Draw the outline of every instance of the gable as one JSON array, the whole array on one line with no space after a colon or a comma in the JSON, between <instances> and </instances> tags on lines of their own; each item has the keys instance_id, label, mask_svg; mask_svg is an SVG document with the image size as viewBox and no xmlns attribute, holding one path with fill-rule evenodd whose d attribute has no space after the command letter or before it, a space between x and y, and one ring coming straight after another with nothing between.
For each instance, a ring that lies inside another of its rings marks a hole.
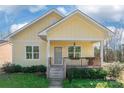
<instances>
[{"instance_id":1,"label":"gable","mask_svg":"<svg viewBox=\"0 0 124 93\"><path fill-rule=\"evenodd\" d=\"M46 28L53 24L62 18L63 15L59 14L58 11L54 10L52 10L48 12L39 18L33 21L27 25L16 31L10 35L7 39L12 38L10 39L17 38L21 38L24 36L25 38L25 34L27 37L27 33L29 37L29 33L32 33L32 35L36 36L37 33ZM20 37L21 35L22 37Z\"/></svg>"},{"instance_id":2,"label":"gable","mask_svg":"<svg viewBox=\"0 0 124 93\"><path fill-rule=\"evenodd\" d=\"M66 40L70 39L85 40L85 39L87 40L92 39L90 40L94 39L103 40L107 38L108 36L108 32L98 26L92 22L90 21L79 13L75 13L75 14L71 16L67 19L53 27L49 28L51 29L46 30L48 40L49 39L54 39L52 40L59 39L66 39Z\"/></svg>"}]
</instances>

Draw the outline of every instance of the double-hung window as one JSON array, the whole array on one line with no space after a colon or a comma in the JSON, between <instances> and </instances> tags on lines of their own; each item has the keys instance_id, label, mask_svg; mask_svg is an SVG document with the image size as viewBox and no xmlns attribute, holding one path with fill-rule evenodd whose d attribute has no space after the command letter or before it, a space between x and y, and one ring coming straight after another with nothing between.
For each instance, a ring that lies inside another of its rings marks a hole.
<instances>
[{"instance_id":1,"label":"double-hung window","mask_svg":"<svg viewBox=\"0 0 124 93\"><path fill-rule=\"evenodd\" d=\"M70 46L68 49L68 57L72 59L75 58L80 58L81 56L81 47L79 46Z\"/></svg>"},{"instance_id":2,"label":"double-hung window","mask_svg":"<svg viewBox=\"0 0 124 93\"><path fill-rule=\"evenodd\" d=\"M39 59L39 46L26 46L26 59Z\"/></svg>"}]
</instances>

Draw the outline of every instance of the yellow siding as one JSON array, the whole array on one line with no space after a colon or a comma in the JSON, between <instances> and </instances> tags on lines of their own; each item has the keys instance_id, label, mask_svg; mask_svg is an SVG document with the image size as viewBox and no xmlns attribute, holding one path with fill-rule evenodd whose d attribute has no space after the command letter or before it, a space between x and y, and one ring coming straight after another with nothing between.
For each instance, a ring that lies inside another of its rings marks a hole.
<instances>
[{"instance_id":1,"label":"yellow siding","mask_svg":"<svg viewBox=\"0 0 124 93\"><path fill-rule=\"evenodd\" d=\"M12 62L12 45L10 43L6 42L7 43L0 44L0 68L3 64L10 63Z\"/></svg>"},{"instance_id":2,"label":"yellow siding","mask_svg":"<svg viewBox=\"0 0 124 93\"><path fill-rule=\"evenodd\" d=\"M48 39L56 40L57 39L72 39L81 40L79 39L84 40L104 40L106 37L106 35L102 29L90 22L80 15L78 14L76 14L70 17L70 18L58 25L54 27L48 31Z\"/></svg>"},{"instance_id":3,"label":"yellow siding","mask_svg":"<svg viewBox=\"0 0 124 93\"><path fill-rule=\"evenodd\" d=\"M62 57L68 57L68 48L69 46L73 46L74 42L68 41L51 41L50 46L50 55L53 59L54 57L54 47L62 47ZM81 46L81 57L94 57L94 49L93 44L95 43L91 42L77 41L75 41L76 46Z\"/></svg>"},{"instance_id":4,"label":"yellow siding","mask_svg":"<svg viewBox=\"0 0 124 93\"><path fill-rule=\"evenodd\" d=\"M47 16L35 23L25 29L17 34L11 38L11 41L13 45L12 51L13 55L13 60L11 61L15 64L19 64L23 66L27 66L36 65L42 64L46 65L46 42L44 41L39 37L38 38L38 33L50 25L51 25L51 22L53 18L59 20L61 19L61 16L55 13L51 13L51 14ZM40 59L36 60L27 60L25 57L25 46L27 45L38 45L40 48Z\"/></svg>"}]
</instances>

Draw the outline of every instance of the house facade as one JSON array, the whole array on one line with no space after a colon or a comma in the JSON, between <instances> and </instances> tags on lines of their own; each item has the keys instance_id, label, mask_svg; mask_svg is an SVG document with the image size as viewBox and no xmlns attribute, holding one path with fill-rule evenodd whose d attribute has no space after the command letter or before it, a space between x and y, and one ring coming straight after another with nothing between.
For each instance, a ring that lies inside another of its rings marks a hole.
<instances>
[{"instance_id":1,"label":"house facade","mask_svg":"<svg viewBox=\"0 0 124 93\"><path fill-rule=\"evenodd\" d=\"M104 40L109 39L109 33L111 33L111 31L105 27L101 25L91 18L85 14L78 10L75 11L66 16L62 15L61 13L56 10L51 10L45 14L44 15L25 26L11 34L7 39L11 43L12 49L12 63L14 64L18 64L23 66L42 65L40 64L45 65L48 67L49 63L51 65L63 65L63 64L75 66L100 66L103 61L103 50ZM100 45L100 56L96 58L94 54L94 44L98 43L99 41Z\"/></svg>"},{"instance_id":2,"label":"house facade","mask_svg":"<svg viewBox=\"0 0 124 93\"><path fill-rule=\"evenodd\" d=\"M1 68L3 64L11 63L12 61L12 46L10 42L4 40L0 40L0 66Z\"/></svg>"}]
</instances>

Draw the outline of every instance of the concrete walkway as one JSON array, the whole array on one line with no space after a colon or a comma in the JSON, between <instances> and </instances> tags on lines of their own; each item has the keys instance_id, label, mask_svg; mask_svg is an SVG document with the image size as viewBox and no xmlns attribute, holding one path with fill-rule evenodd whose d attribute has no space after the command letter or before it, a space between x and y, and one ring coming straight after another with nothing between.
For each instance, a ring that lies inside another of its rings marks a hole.
<instances>
[{"instance_id":1,"label":"concrete walkway","mask_svg":"<svg viewBox=\"0 0 124 93\"><path fill-rule=\"evenodd\" d=\"M62 79L51 79L50 82L49 88L62 88Z\"/></svg>"}]
</instances>

